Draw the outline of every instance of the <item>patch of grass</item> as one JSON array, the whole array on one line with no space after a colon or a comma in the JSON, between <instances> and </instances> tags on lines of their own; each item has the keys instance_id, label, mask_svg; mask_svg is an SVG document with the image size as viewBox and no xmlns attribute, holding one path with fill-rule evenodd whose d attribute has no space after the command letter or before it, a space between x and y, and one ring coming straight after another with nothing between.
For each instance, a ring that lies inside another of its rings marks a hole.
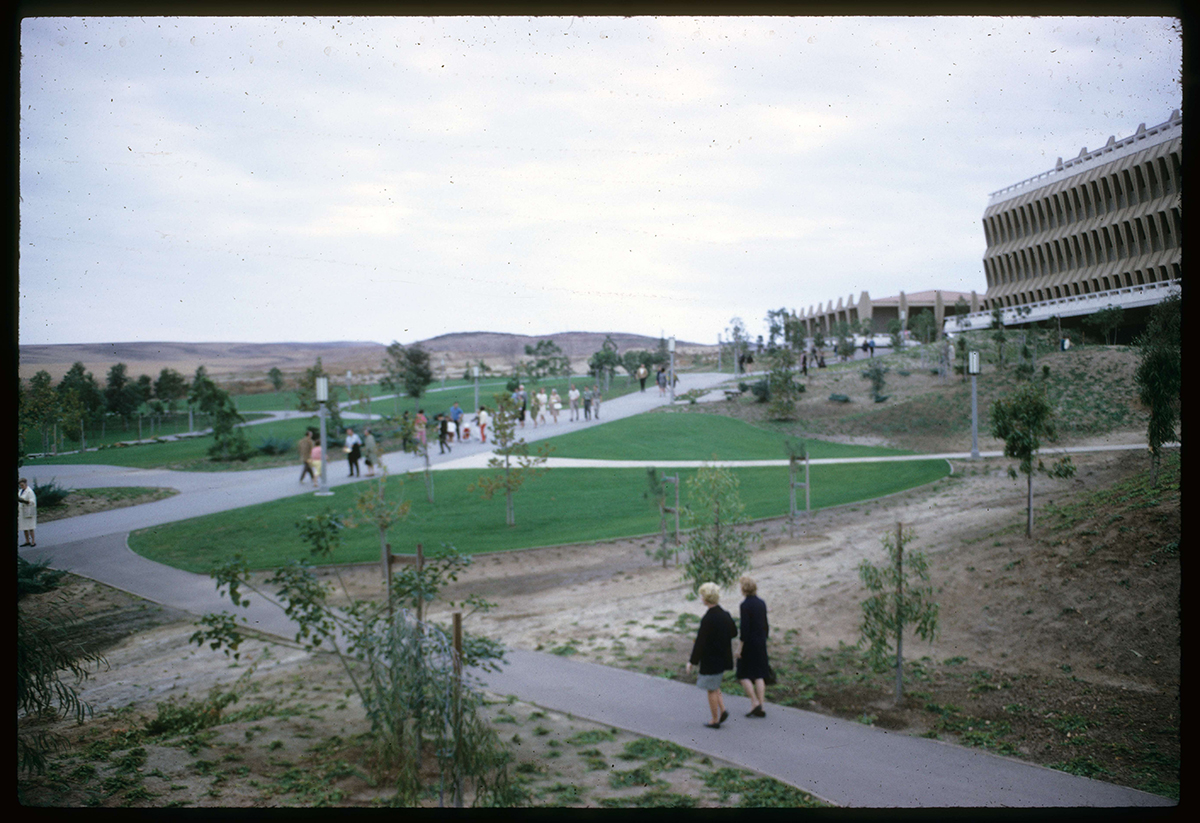
<instances>
[{"instance_id":1,"label":"patch of grass","mask_svg":"<svg viewBox=\"0 0 1200 823\"><path fill-rule=\"evenodd\" d=\"M756 777L747 771L726 767L711 771L704 776L705 786L716 792L722 804L735 795L739 796L737 806L743 808L813 808L826 806L810 794L768 777Z\"/></svg>"},{"instance_id":2,"label":"patch of grass","mask_svg":"<svg viewBox=\"0 0 1200 823\"><path fill-rule=\"evenodd\" d=\"M549 545L606 540L658 532L658 518L641 496L646 474L642 469L556 469L523 487L515 499L517 526L503 529L505 500L500 496L488 501L466 489L482 472L457 470L438 472L436 502L429 505L422 491L411 495L412 507L407 519L390 529L392 545L409 546L449 543L470 554ZM140 555L190 572L207 573L213 564L242 553L251 569L276 568L309 553L293 523L312 513L312 494L303 493L280 500L140 530L130 535L129 544ZM938 479L949 471L946 461L931 460L883 464L824 465L812 467L813 508L822 508L868 497L883 496ZM736 469L747 517L758 518L786 514L788 473L786 466ZM345 529L344 548L335 560L340 563L373 561L379 552L378 537L372 529ZM351 484L329 499L332 510L349 517L359 484ZM405 495L401 484L392 483L391 493L396 500ZM684 480L693 472L681 470Z\"/></svg>"},{"instance_id":3,"label":"patch of grass","mask_svg":"<svg viewBox=\"0 0 1200 823\"><path fill-rule=\"evenodd\" d=\"M648 787L655 786L666 786L670 784L655 777L653 772L649 766L640 766L633 769L624 771L616 770L609 774L609 786L616 789L638 786Z\"/></svg>"},{"instance_id":4,"label":"patch of grass","mask_svg":"<svg viewBox=\"0 0 1200 823\"><path fill-rule=\"evenodd\" d=\"M647 760L647 766L657 771L668 771L678 767L691 758L692 752L672 742L647 737L628 742L618 757L627 760Z\"/></svg>"},{"instance_id":5,"label":"patch of grass","mask_svg":"<svg viewBox=\"0 0 1200 823\"><path fill-rule=\"evenodd\" d=\"M566 741L574 746L594 745L597 743L615 740L617 733L615 729L597 729L578 732Z\"/></svg>"},{"instance_id":6,"label":"patch of grass","mask_svg":"<svg viewBox=\"0 0 1200 823\"><path fill-rule=\"evenodd\" d=\"M691 808L696 806L696 800L689 796L667 791L661 788L655 788L635 797L611 798L604 798L599 801L602 808Z\"/></svg>"}]
</instances>

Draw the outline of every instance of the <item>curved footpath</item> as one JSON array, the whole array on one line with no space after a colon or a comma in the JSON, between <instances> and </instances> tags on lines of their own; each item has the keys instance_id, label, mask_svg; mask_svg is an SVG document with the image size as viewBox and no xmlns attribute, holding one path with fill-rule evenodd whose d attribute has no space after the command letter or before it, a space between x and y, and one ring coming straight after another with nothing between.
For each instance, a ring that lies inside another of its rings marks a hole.
<instances>
[{"instance_id":1,"label":"curved footpath","mask_svg":"<svg viewBox=\"0 0 1200 823\"><path fill-rule=\"evenodd\" d=\"M894 733L798 709L770 705L766 719L744 719L750 703L745 697L725 696L732 717L719 731L704 728L704 704L694 685L536 652L511 649L508 664L500 673L475 672L491 692L514 695L537 705L675 743L782 780L831 803L851 807L1143 807L1176 805L1165 798L934 740ZM131 485L172 487L182 493L163 501L46 523L37 529L38 548L20 550L28 560L48 559L52 565L166 605L198 615L231 608L207 576L188 573L141 558L126 546L129 531L297 494L298 466L255 471L208 473L141 470L107 466L29 466L24 473L78 488ZM531 441L637 414L667 402L652 388L601 404L602 420L527 427L521 433ZM281 610L256 597L243 613L252 629L290 640L296 629ZM436 469L467 468L485 465L490 450L480 443L456 444L450 455L430 455ZM718 385L728 374L682 374L677 393ZM422 462L412 455L391 452L382 458L391 473L419 470ZM552 459L551 465L647 465L634 461L588 461ZM331 489L347 483L342 463L332 462ZM909 459L964 458L970 454L920 455ZM700 461L657 461L661 467L698 465ZM786 461L746 461L734 465L783 465Z\"/></svg>"}]
</instances>

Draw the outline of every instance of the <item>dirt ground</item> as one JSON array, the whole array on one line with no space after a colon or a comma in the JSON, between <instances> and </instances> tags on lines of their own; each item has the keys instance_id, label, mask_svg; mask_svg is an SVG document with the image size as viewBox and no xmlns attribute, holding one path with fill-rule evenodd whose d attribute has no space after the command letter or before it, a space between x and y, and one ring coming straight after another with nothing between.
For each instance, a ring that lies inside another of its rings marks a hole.
<instances>
[{"instance_id":1,"label":"dirt ground","mask_svg":"<svg viewBox=\"0 0 1200 823\"><path fill-rule=\"evenodd\" d=\"M1178 458L1162 491L1149 491L1138 477L1149 463L1144 451L1078 454L1074 480L1034 480L1037 520L1033 539L1024 537L1025 482L1007 476L1008 460L961 461L944 480L888 498L819 511L791 526L785 520L759 521L751 571L770 610L772 660L781 678L767 700L980 748L1178 798L1180 746L1180 507ZM335 660L278 643L250 642L238 662L186 642L195 627L188 618L88 581L76 580L63 593L101 627L108 666L80 686L97 717L82 725L48 723L76 742L44 776L20 781L25 803L60 806L247 806L378 805L390 794L364 759L364 715ZM497 604L490 613L471 616L465 628L516 648L535 649L681 679L702 605L690 598L679 568L649 558L658 536L481 556L443 596L456 601L473 592ZM487 711L514 753L514 771L529 789L532 804L561 806L804 805L814 798L706 758L639 741L635 735L495 696ZM925 553L940 612L940 633L932 643L906 639L906 697L898 706L891 698L892 676L870 672L856 649L863 596L858 563L884 561L881 537L901 522L917 536L907 550ZM163 705L188 706L220 692L237 692L241 699L223 709L220 724L166 741L141 732ZM370 565L339 569L353 596L376 597L381 591L380 570ZM1132 429L1095 438L1096 442L1135 442L1145 434ZM736 613L737 595L728 592L724 605ZM432 618L448 617L435 603Z\"/></svg>"}]
</instances>

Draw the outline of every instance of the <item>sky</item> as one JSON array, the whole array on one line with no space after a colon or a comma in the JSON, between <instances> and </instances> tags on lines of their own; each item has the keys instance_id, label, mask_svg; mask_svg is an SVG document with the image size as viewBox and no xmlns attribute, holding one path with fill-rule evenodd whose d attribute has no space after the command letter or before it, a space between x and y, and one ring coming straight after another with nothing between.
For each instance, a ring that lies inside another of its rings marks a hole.
<instances>
[{"instance_id":1,"label":"sky","mask_svg":"<svg viewBox=\"0 0 1200 823\"><path fill-rule=\"evenodd\" d=\"M752 336L764 332L766 311L933 289L984 292L982 215L990 193L1053 168L1056 161L1162 122L1181 105L1181 26L1170 18L837 17L32 18L21 21L19 156L19 343L413 341L453 332L490 331L545 336L567 331L628 332L713 344L740 317Z\"/></svg>"}]
</instances>

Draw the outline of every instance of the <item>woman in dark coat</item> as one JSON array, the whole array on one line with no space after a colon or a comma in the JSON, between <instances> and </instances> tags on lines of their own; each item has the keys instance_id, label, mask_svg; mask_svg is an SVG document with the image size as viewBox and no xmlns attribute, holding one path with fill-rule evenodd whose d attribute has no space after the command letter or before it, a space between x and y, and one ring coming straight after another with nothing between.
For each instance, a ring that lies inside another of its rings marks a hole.
<instances>
[{"instance_id":1,"label":"woman in dark coat","mask_svg":"<svg viewBox=\"0 0 1200 823\"><path fill-rule=\"evenodd\" d=\"M765 694L765 680L769 672L769 667L766 647L769 630L766 605L757 595L756 581L749 577L743 577L740 582L744 599L740 607L740 624L741 642L737 657L736 674L752 704L752 708L746 717L765 717L763 706Z\"/></svg>"},{"instance_id":2,"label":"woman in dark coat","mask_svg":"<svg viewBox=\"0 0 1200 823\"><path fill-rule=\"evenodd\" d=\"M708 609L701 621L686 672L690 674L693 665L699 665L698 686L706 690L713 721L705 725L709 728L717 729L728 717L720 687L724 672L734 667L731 642L737 635L737 628L730 614L718 605L720 588L715 583L707 582L700 586L698 592Z\"/></svg>"}]
</instances>

